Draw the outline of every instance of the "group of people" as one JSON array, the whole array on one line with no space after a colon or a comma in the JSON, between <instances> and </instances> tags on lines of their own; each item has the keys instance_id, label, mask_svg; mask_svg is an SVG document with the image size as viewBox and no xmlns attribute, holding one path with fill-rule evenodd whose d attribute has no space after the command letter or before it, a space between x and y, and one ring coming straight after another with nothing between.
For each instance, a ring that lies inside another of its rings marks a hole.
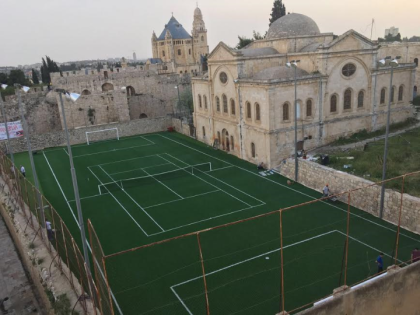
<instances>
[{"instance_id":1,"label":"group of people","mask_svg":"<svg viewBox=\"0 0 420 315\"><path fill-rule=\"evenodd\" d=\"M411 256L411 263L414 263L420 261L420 251L418 247L417 247L412 251ZM383 270L384 265L383 260L384 253L380 253L376 260L376 262L378 269L378 273L382 272Z\"/></svg>"}]
</instances>

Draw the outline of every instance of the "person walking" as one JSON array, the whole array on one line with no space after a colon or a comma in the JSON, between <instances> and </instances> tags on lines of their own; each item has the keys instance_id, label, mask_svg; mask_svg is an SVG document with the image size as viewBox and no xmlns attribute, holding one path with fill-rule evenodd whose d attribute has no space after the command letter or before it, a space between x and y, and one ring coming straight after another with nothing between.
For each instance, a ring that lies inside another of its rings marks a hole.
<instances>
[{"instance_id":1,"label":"person walking","mask_svg":"<svg viewBox=\"0 0 420 315\"><path fill-rule=\"evenodd\" d=\"M20 170L23 176L26 177L26 171L23 165L22 164Z\"/></svg>"},{"instance_id":2,"label":"person walking","mask_svg":"<svg viewBox=\"0 0 420 315\"><path fill-rule=\"evenodd\" d=\"M417 247L412 251L411 256L411 263L414 263L420 261L420 251L418 247Z\"/></svg>"},{"instance_id":3,"label":"person walking","mask_svg":"<svg viewBox=\"0 0 420 315\"><path fill-rule=\"evenodd\" d=\"M47 220L45 223L47 232L48 239L53 242L54 236L52 229L51 222Z\"/></svg>"},{"instance_id":4,"label":"person walking","mask_svg":"<svg viewBox=\"0 0 420 315\"><path fill-rule=\"evenodd\" d=\"M383 255L385 254L381 253L380 253L376 260L376 263L378 267L378 273L379 273L383 271Z\"/></svg>"},{"instance_id":5,"label":"person walking","mask_svg":"<svg viewBox=\"0 0 420 315\"><path fill-rule=\"evenodd\" d=\"M329 186L327 183L323 189L323 197L329 197L330 193Z\"/></svg>"}]
</instances>

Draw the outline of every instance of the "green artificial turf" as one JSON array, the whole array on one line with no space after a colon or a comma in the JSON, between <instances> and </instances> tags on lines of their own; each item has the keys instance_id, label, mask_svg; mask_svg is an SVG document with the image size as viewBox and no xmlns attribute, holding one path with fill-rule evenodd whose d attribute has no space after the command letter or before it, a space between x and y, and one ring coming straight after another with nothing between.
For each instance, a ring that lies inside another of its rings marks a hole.
<instances>
[{"instance_id":1,"label":"green artificial turf","mask_svg":"<svg viewBox=\"0 0 420 315\"><path fill-rule=\"evenodd\" d=\"M277 174L261 176L254 165L177 133L159 133L88 145L72 146L84 218L92 221L106 255L200 230L248 218L320 198L320 193L296 184L288 187L287 179ZM211 314L277 314L281 307L280 214L275 213L252 221L200 233L200 241L204 262ZM106 270L111 285L115 313L132 314L206 314L206 308L202 268L197 235L192 236L106 258ZM345 281L343 271L347 222L347 205L339 203L319 202L283 211L283 228L285 308L289 311L330 294ZM351 208L347 284L351 285L376 273L375 260L380 250L385 253L385 267L391 265L396 239L396 227L355 208ZM68 155L65 148L52 148L34 156L43 191L62 217L79 245L80 241ZM411 250L420 243L420 236L403 230L400 238L399 259L403 261L409 260ZM151 174L160 174L153 177L146 177Z\"/></svg>"}]
</instances>

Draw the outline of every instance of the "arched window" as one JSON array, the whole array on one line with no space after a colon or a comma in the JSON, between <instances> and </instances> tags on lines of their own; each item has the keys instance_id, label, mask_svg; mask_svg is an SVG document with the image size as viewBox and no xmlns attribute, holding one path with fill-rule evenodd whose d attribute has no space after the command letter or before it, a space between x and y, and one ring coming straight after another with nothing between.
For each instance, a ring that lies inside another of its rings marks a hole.
<instances>
[{"instance_id":1,"label":"arched window","mask_svg":"<svg viewBox=\"0 0 420 315\"><path fill-rule=\"evenodd\" d=\"M414 86L413 91L414 97L418 96L417 95L417 91L418 92L417 86Z\"/></svg>"},{"instance_id":2,"label":"arched window","mask_svg":"<svg viewBox=\"0 0 420 315\"><path fill-rule=\"evenodd\" d=\"M205 127L203 125L202 130L203 137L206 137Z\"/></svg>"},{"instance_id":3,"label":"arched window","mask_svg":"<svg viewBox=\"0 0 420 315\"><path fill-rule=\"evenodd\" d=\"M202 99L200 93L198 96L199 107L202 108Z\"/></svg>"},{"instance_id":4,"label":"arched window","mask_svg":"<svg viewBox=\"0 0 420 315\"><path fill-rule=\"evenodd\" d=\"M399 88L398 97L398 101L403 101L404 87L401 85Z\"/></svg>"},{"instance_id":5,"label":"arched window","mask_svg":"<svg viewBox=\"0 0 420 315\"><path fill-rule=\"evenodd\" d=\"M332 95L330 101L330 112L332 113L337 112L337 95Z\"/></svg>"},{"instance_id":6,"label":"arched window","mask_svg":"<svg viewBox=\"0 0 420 315\"><path fill-rule=\"evenodd\" d=\"M260 105L257 103L255 103L255 117L256 121L260 121L261 120L260 113Z\"/></svg>"},{"instance_id":7,"label":"arched window","mask_svg":"<svg viewBox=\"0 0 420 315\"><path fill-rule=\"evenodd\" d=\"M181 56L181 49L178 49L178 55Z\"/></svg>"},{"instance_id":8,"label":"arched window","mask_svg":"<svg viewBox=\"0 0 420 315\"><path fill-rule=\"evenodd\" d=\"M149 117L145 114L143 113L141 113L139 117L140 119L144 119Z\"/></svg>"},{"instance_id":9,"label":"arched window","mask_svg":"<svg viewBox=\"0 0 420 315\"><path fill-rule=\"evenodd\" d=\"M418 62L419 64L418 59L419 58L415 58L414 61L414 62L418 68Z\"/></svg>"},{"instance_id":10,"label":"arched window","mask_svg":"<svg viewBox=\"0 0 420 315\"><path fill-rule=\"evenodd\" d=\"M102 85L102 91L105 92L114 90L114 86L110 83L106 83Z\"/></svg>"},{"instance_id":11,"label":"arched window","mask_svg":"<svg viewBox=\"0 0 420 315\"><path fill-rule=\"evenodd\" d=\"M128 97L136 95L135 94L135 89L131 86L127 86L126 89L127 95Z\"/></svg>"},{"instance_id":12,"label":"arched window","mask_svg":"<svg viewBox=\"0 0 420 315\"><path fill-rule=\"evenodd\" d=\"M208 108L207 99L206 95L203 95L204 101L204 108L207 109Z\"/></svg>"},{"instance_id":13,"label":"arched window","mask_svg":"<svg viewBox=\"0 0 420 315\"><path fill-rule=\"evenodd\" d=\"M217 133L219 144L221 143L221 136L219 130Z\"/></svg>"},{"instance_id":14,"label":"arched window","mask_svg":"<svg viewBox=\"0 0 420 315\"><path fill-rule=\"evenodd\" d=\"M288 121L290 119L289 114L289 105L290 104L287 103L283 104L283 121Z\"/></svg>"},{"instance_id":15,"label":"arched window","mask_svg":"<svg viewBox=\"0 0 420 315\"><path fill-rule=\"evenodd\" d=\"M230 101L231 107L231 115L236 115L236 107L235 102L232 98Z\"/></svg>"},{"instance_id":16,"label":"arched window","mask_svg":"<svg viewBox=\"0 0 420 315\"><path fill-rule=\"evenodd\" d=\"M91 95L91 92L88 90L86 89L82 91L81 95Z\"/></svg>"},{"instance_id":17,"label":"arched window","mask_svg":"<svg viewBox=\"0 0 420 315\"><path fill-rule=\"evenodd\" d=\"M395 97L395 93L396 87L394 87L396 86L392 87L391 94L391 103L394 103Z\"/></svg>"},{"instance_id":18,"label":"arched window","mask_svg":"<svg viewBox=\"0 0 420 315\"><path fill-rule=\"evenodd\" d=\"M219 112L220 112L220 100L218 96L216 96L216 111Z\"/></svg>"},{"instance_id":19,"label":"arched window","mask_svg":"<svg viewBox=\"0 0 420 315\"><path fill-rule=\"evenodd\" d=\"M104 78L107 79L108 79L108 71L104 71Z\"/></svg>"},{"instance_id":20,"label":"arched window","mask_svg":"<svg viewBox=\"0 0 420 315\"><path fill-rule=\"evenodd\" d=\"M352 93L351 89L347 89L344 93L344 110L346 110L351 109L352 101Z\"/></svg>"},{"instance_id":21,"label":"arched window","mask_svg":"<svg viewBox=\"0 0 420 315\"><path fill-rule=\"evenodd\" d=\"M364 91L360 91L358 95L358 108L362 108L364 105Z\"/></svg>"},{"instance_id":22,"label":"arched window","mask_svg":"<svg viewBox=\"0 0 420 315\"><path fill-rule=\"evenodd\" d=\"M162 56L165 57L165 51L162 51Z\"/></svg>"},{"instance_id":23,"label":"arched window","mask_svg":"<svg viewBox=\"0 0 420 315\"><path fill-rule=\"evenodd\" d=\"M246 104L246 106L247 116L245 116L249 119L253 118L252 117L251 110L251 105L248 101Z\"/></svg>"},{"instance_id":24,"label":"arched window","mask_svg":"<svg viewBox=\"0 0 420 315\"><path fill-rule=\"evenodd\" d=\"M306 116L308 117L312 117L312 100L307 100L306 105Z\"/></svg>"},{"instance_id":25,"label":"arched window","mask_svg":"<svg viewBox=\"0 0 420 315\"><path fill-rule=\"evenodd\" d=\"M254 143L251 143L251 153L253 158L257 157L256 156L256 152L255 145Z\"/></svg>"},{"instance_id":26,"label":"arched window","mask_svg":"<svg viewBox=\"0 0 420 315\"><path fill-rule=\"evenodd\" d=\"M380 99L380 104L385 104L386 92L386 88L382 88L381 90Z\"/></svg>"},{"instance_id":27,"label":"arched window","mask_svg":"<svg viewBox=\"0 0 420 315\"><path fill-rule=\"evenodd\" d=\"M233 136L229 137L231 138L230 145L231 143L231 150L233 151L235 149L234 146L234 137Z\"/></svg>"},{"instance_id":28,"label":"arched window","mask_svg":"<svg viewBox=\"0 0 420 315\"><path fill-rule=\"evenodd\" d=\"M222 96L223 100L223 109L224 113L228 113L228 103L226 95L223 94Z\"/></svg>"},{"instance_id":29,"label":"arched window","mask_svg":"<svg viewBox=\"0 0 420 315\"><path fill-rule=\"evenodd\" d=\"M204 36L201 36L201 41L204 41Z\"/></svg>"}]
</instances>

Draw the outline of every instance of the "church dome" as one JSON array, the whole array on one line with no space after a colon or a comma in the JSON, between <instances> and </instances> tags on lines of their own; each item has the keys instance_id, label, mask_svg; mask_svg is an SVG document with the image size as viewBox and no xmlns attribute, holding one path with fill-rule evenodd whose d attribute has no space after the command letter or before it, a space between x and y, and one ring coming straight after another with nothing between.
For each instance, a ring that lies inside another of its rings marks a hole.
<instances>
[{"instance_id":1,"label":"church dome","mask_svg":"<svg viewBox=\"0 0 420 315\"><path fill-rule=\"evenodd\" d=\"M282 17L275 21L270 27L267 34L267 39L274 39L279 38L300 36L315 35L319 35L320 31L318 25L312 19L307 16L301 14L293 13Z\"/></svg>"},{"instance_id":2,"label":"church dome","mask_svg":"<svg viewBox=\"0 0 420 315\"><path fill-rule=\"evenodd\" d=\"M194 16L202 16L202 13L200 8L198 7L197 7L194 12Z\"/></svg>"}]
</instances>

